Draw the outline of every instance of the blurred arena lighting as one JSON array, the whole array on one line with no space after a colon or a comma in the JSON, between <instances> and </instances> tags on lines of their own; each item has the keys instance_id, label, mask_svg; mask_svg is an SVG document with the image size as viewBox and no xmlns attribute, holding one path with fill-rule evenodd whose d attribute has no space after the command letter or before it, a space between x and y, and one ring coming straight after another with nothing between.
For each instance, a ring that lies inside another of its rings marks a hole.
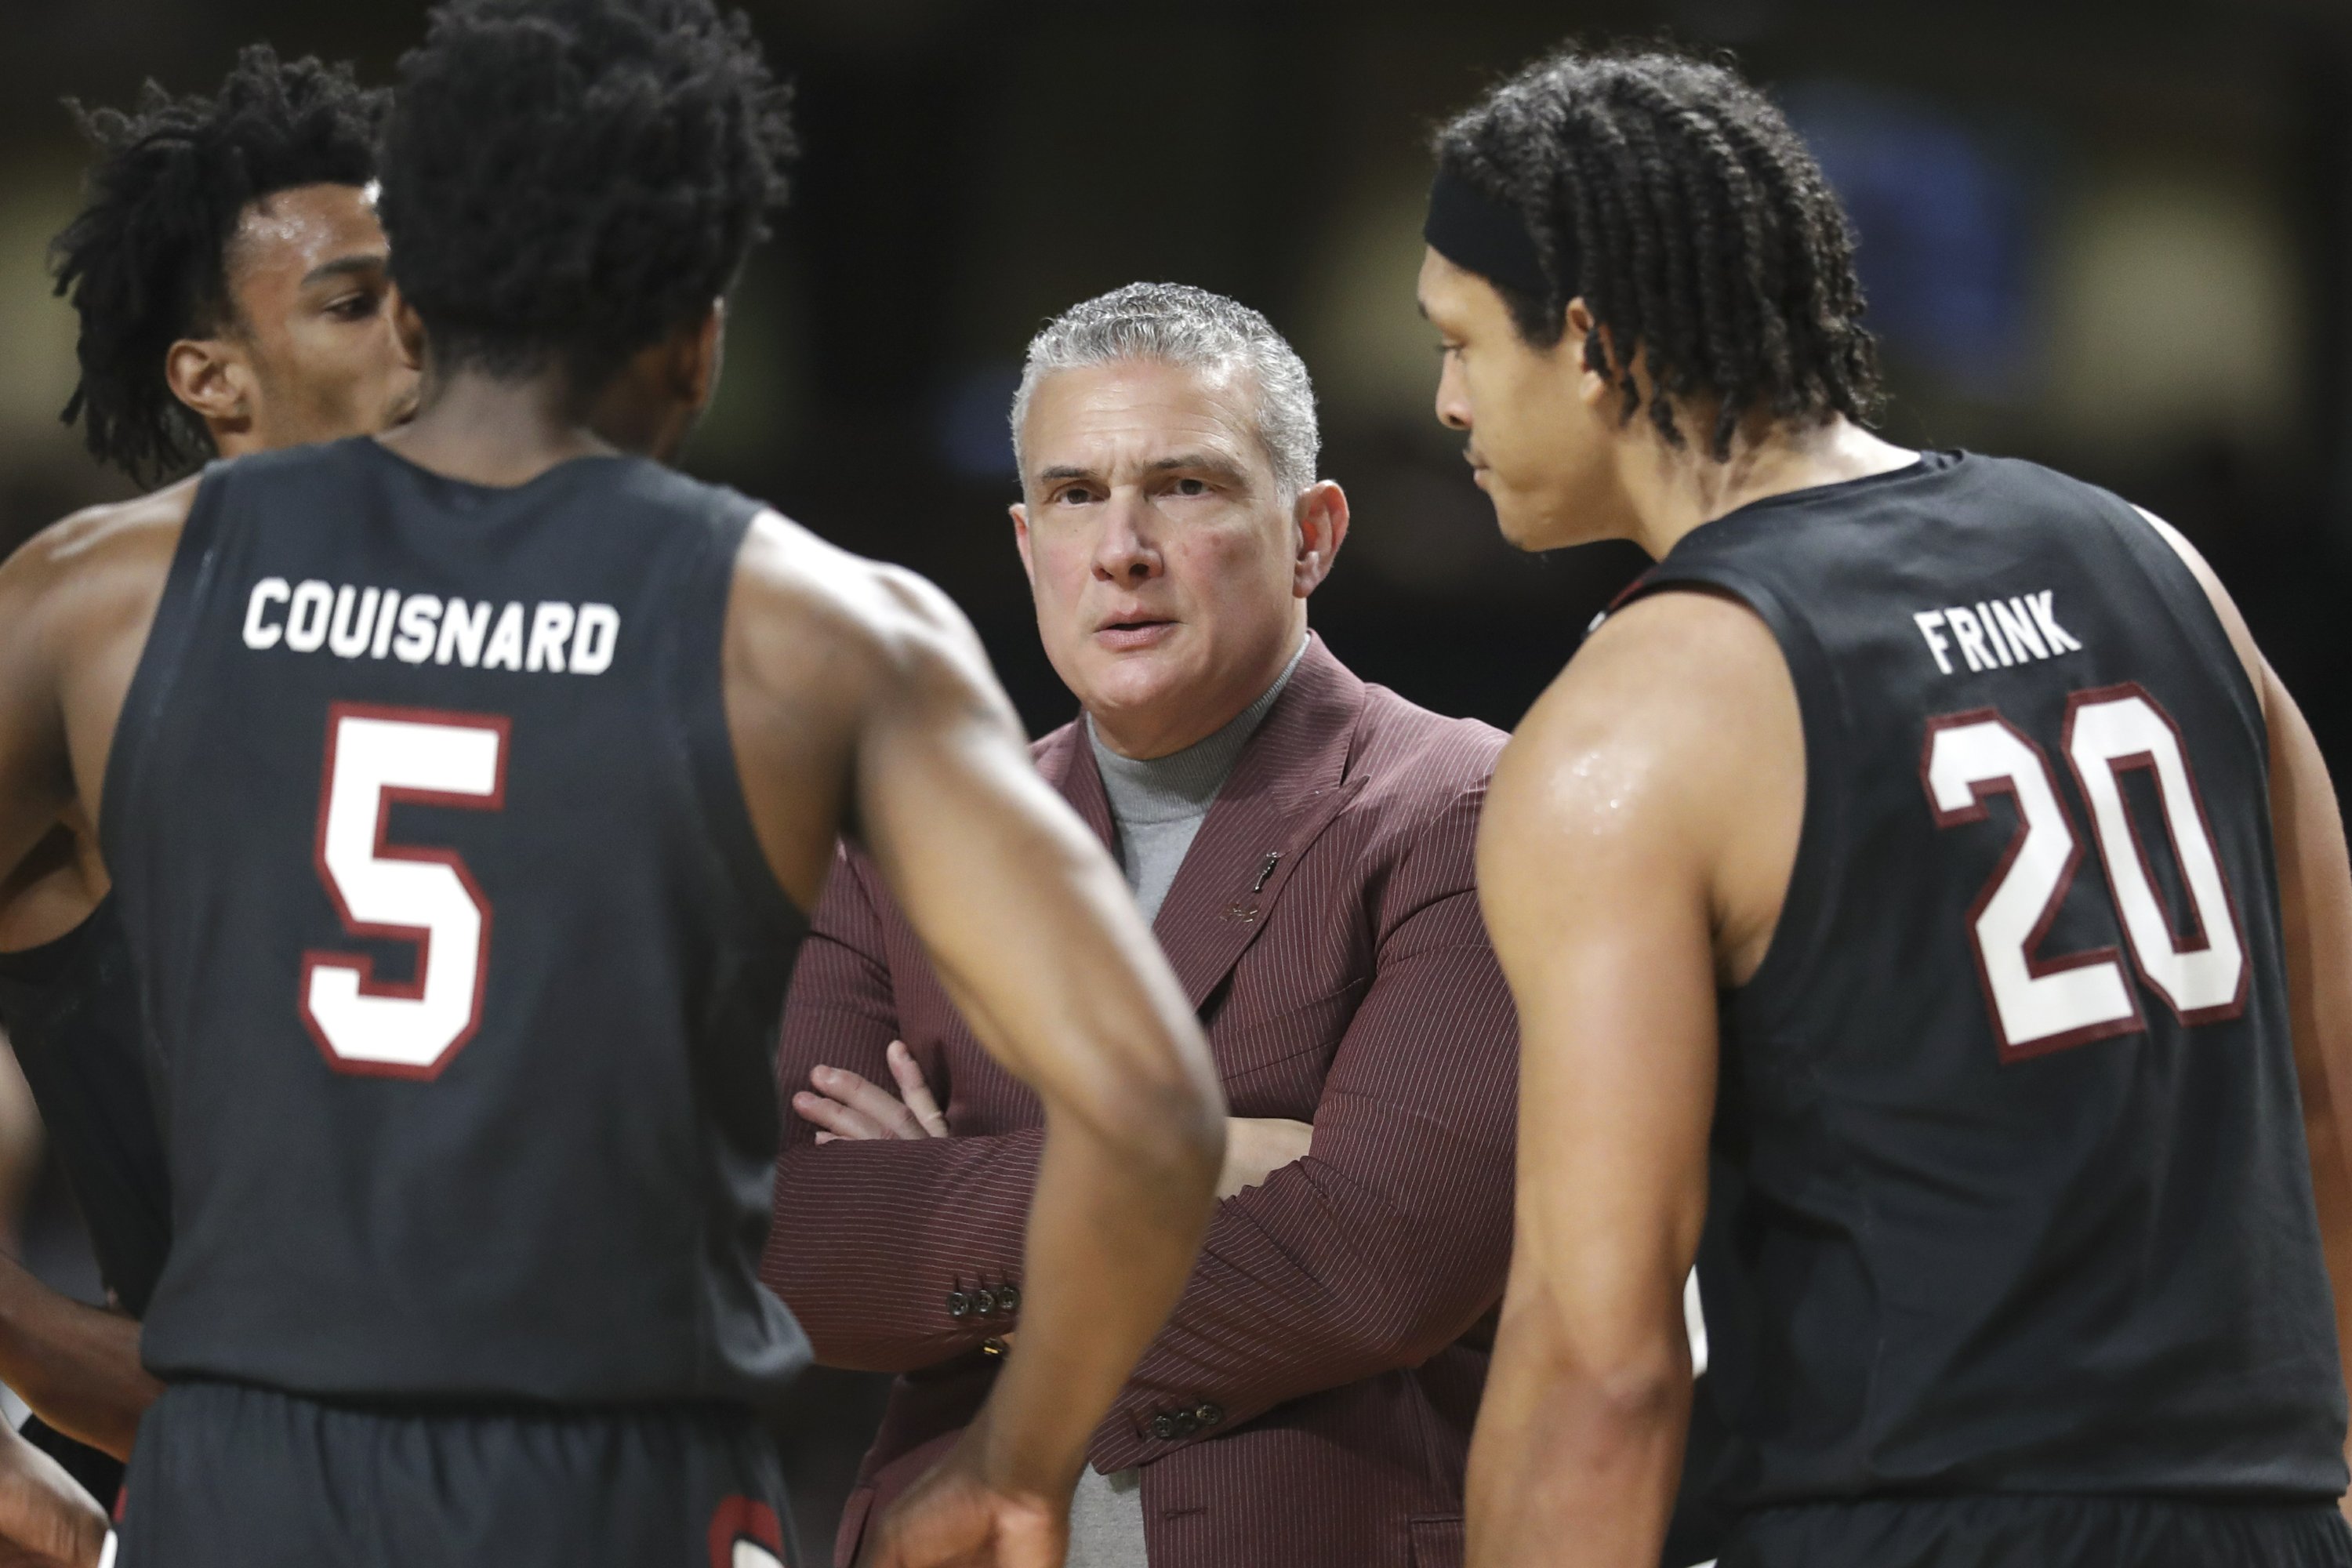
<instances>
[{"instance_id":1,"label":"blurred arena lighting","mask_svg":"<svg viewBox=\"0 0 2352 1568\"><path fill-rule=\"evenodd\" d=\"M2040 243L2032 181L2026 169L1972 126L1925 99L1848 80L1817 79L1795 83L1780 94L1784 108L1813 150L1851 216L1859 237L1858 264L1869 301L1869 320L1895 361L1929 372L1963 395L1986 400L2015 396L2030 384L2034 369L2032 308L2035 252Z\"/></svg>"},{"instance_id":2,"label":"blurred arena lighting","mask_svg":"<svg viewBox=\"0 0 2352 1568\"><path fill-rule=\"evenodd\" d=\"M2050 414L2059 427L2087 447L2126 455L2184 441L2224 438L2260 452L2294 432L2303 333L2294 240L2276 196L2251 172L2221 162L2203 168L2168 157L2102 172L2068 203L2052 258Z\"/></svg>"}]
</instances>

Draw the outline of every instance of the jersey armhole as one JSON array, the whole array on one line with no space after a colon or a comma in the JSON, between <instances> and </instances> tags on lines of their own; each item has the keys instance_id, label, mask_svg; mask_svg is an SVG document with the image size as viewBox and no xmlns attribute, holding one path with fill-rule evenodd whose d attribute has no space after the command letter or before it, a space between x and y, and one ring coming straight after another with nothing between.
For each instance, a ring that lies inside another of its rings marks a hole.
<instances>
[{"instance_id":1,"label":"jersey armhole","mask_svg":"<svg viewBox=\"0 0 2352 1568\"><path fill-rule=\"evenodd\" d=\"M2257 742L2256 750L2267 782L2269 760L2269 727L2261 699L2221 615L2190 565L2138 508L2110 492L2097 491L2094 510L2114 530L2126 552L2141 563L2172 619L2187 637L2202 643L2206 659L2226 664L2225 681L2242 718Z\"/></svg>"},{"instance_id":2,"label":"jersey armhole","mask_svg":"<svg viewBox=\"0 0 2352 1568\"><path fill-rule=\"evenodd\" d=\"M1842 691L1831 662L1808 626L1769 586L1743 572L1711 563L1663 563L1618 598L1611 612L1658 593L1676 591L1711 593L1730 598L1757 615L1771 632L1787 666L1800 710L1805 774L1799 841L1781 909L1763 958L1748 981L1724 994L1760 1004L1776 1020L1796 1010L1828 942L1835 888L1842 884L1844 837L1837 830L1844 811L1842 775L1835 764L1846 724Z\"/></svg>"},{"instance_id":3,"label":"jersey armhole","mask_svg":"<svg viewBox=\"0 0 2352 1568\"><path fill-rule=\"evenodd\" d=\"M795 948L807 931L807 917L775 878L758 837L745 795L726 710L724 665L725 627L737 564L746 535L761 507L730 491L728 510L706 527L687 571L668 654L670 695L687 764L688 791L724 881L733 889L758 929Z\"/></svg>"},{"instance_id":4,"label":"jersey armhole","mask_svg":"<svg viewBox=\"0 0 2352 1568\"><path fill-rule=\"evenodd\" d=\"M217 545L230 468L218 460L206 468L194 495L151 626L114 725L101 788L97 831L100 855L111 879L120 881L123 875L126 824L141 815L132 804L143 776L142 764L148 736L168 708L202 605L220 556Z\"/></svg>"}]
</instances>

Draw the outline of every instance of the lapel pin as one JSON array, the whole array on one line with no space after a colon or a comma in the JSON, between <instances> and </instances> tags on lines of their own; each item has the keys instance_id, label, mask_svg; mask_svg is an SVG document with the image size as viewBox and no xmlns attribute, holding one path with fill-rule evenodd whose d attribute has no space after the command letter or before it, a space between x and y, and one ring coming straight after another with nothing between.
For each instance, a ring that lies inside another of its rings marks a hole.
<instances>
[{"instance_id":1,"label":"lapel pin","mask_svg":"<svg viewBox=\"0 0 2352 1568\"><path fill-rule=\"evenodd\" d=\"M1270 851L1265 855L1259 869L1257 877L1250 890L1254 894L1262 891L1282 857L1282 851Z\"/></svg>"}]
</instances>

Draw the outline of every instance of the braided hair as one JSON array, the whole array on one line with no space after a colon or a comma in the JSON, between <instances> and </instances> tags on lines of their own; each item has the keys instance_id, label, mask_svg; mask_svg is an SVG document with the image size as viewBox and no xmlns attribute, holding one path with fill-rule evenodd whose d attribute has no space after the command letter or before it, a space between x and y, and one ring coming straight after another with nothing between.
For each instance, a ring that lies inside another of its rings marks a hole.
<instances>
[{"instance_id":1,"label":"braided hair","mask_svg":"<svg viewBox=\"0 0 2352 1568\"><path fill-rule=\"evenodd\" d=\"M1846 219L1816 163L1778 109L1727 66L1654 47L1589 54L1570 47L1528 67L1440 129L1433 146L1441 168L1522 215L1552 285L1542 298L1496 283L1520 337L1539 349L1559 343L1570 301L1580 296L1616 349L1613 368L1597 330L1583 343L1584 364L1616 378L1628 421L1644 403L1632 370L1638 351L1653 386L1648 413L1669 445L1684 444L1676 407L1696 398L1717 405L1707 450L1723 461L1743 420L1759 409L1786 425L1817 425L1837 415L1864 421L1878 407L1878 371Z\"/></svg>"},{"instance_id":2,"label":"braided hair","mask_svg":"<svg viewBox=\"0 0 2352 1568\"><path fill-rule=\"evenodd\" d=\"M787 88L774 80L740 12L723 17L710 0L447 0L432 13L425 43L404 58L385 152L381 214L390 239L394 279L424 321L439 369L467 365L507 378L558 368L583 391L597 386L632 353L703 315L728 288L787 191L784 171L794 153Z\"/></svg>"},{"instance_id":3,"label":"braided hair","mask_svg":"<svg viewBox=\"0 0 2352 1568\"><path fill-rule=\"evenodd\" d=\"M184 471L213 453L203 421L172 394L163 373L170 345L179 339L213 334L236 323L227 280L226 251L247 205L283 190L323 183L362 186L373 178L384 94L358 87L348 66L327 67L312 58L283 64L267 44L246 47L215 95L173 97L151 81L131 111L67 106L100 155L87 178L86 205L50 247L56 292L68 298L79 317L79 383L61 416L68 425L79 419L90 454L148 483Z\"/></svg>"}]
</instances>

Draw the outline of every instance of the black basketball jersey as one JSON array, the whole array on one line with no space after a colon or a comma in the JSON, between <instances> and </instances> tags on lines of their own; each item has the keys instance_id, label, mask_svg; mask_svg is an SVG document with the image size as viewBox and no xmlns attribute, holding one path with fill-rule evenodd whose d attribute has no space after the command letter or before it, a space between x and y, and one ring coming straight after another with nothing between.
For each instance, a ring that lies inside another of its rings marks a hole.
<instances>
[{"instance_id":1,"label":"black basketball jersey","mask_svg":"<svg viewBox=\"0 0 2352 1568\"><path fill-rule=\"evenodd\" d=\"M143 1333L144 1359L163 1377L222 1377L317 1396L604 1404L689 1400L764 1403L807 1357L797 1326L755 1279L779 1128L771 1052L801 921L769 871L742 799L722 705L720 648L734 560L755 505L633 458L577 458L511 489L440 479L365 438L215 465L203 479L116 734L100 831L142 985L177 1231Z\"/></svg>"},{"instance_id":2,"label":"black basketball jersey","mask_svg":"<svg viewBox=\"0 0 2352 1568\"><path fill-rule=\"evenodd\" d=\"M171 1240L168 1184L141 1043L137 993L125 934L110 896L77 929L41 947L0 955L0 1026L12 1045L58 1158L82 1213L102 1279L118 1302L133 1316L144 1316Z\"/></svg>"},{"instance_id":3,"label":"black basketball jersey","mask_svg":"<svg viewBox=\"0 0 2352 1568\"><path fill-rule=\"evenodd\" d=\"M1738 1505L1908 1491L2122 1492L2331 1500L2344 1490L2346 1408L2292 1058L2262 712L2241 663L2197 580L2142 516L2110 494L2024 462L1937 454L1898 472L1766 500L1689 533L1634 591L1703 585L1741 599L1772 628L1802 710L1807 784L1800 847L1776 935L1757 975L1724 998L1716 1181L1700 1266L1717 1405L1734 1436L1717 1479Z\"/></svg>"}]
</instances>

